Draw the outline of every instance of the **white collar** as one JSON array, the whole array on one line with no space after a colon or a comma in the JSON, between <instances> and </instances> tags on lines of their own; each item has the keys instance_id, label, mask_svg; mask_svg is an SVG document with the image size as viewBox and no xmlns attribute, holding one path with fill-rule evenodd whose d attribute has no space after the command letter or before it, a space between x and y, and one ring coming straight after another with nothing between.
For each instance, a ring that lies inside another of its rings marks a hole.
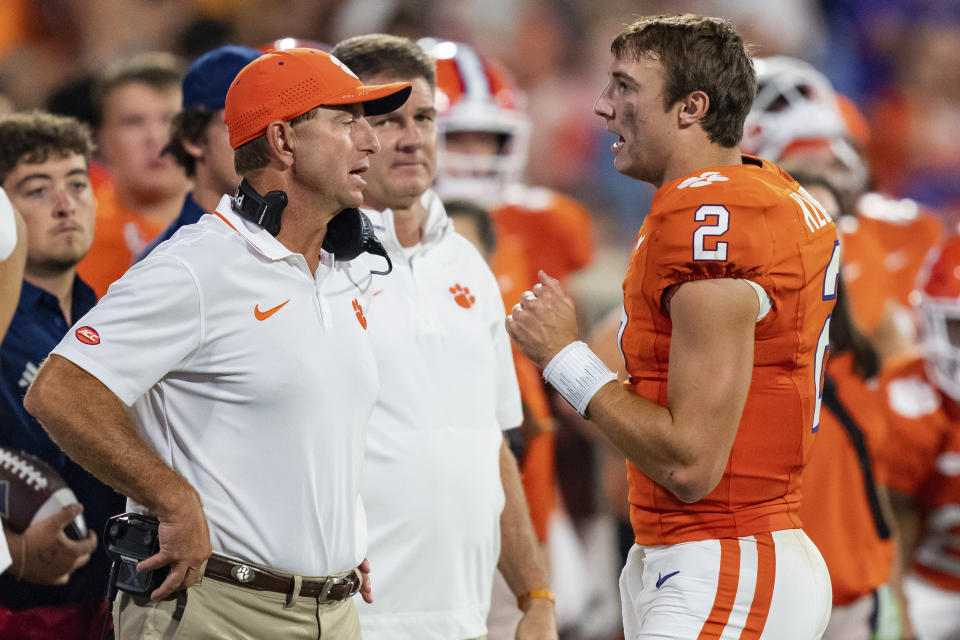
<instances>
[{"instance_id":1,"label":"white collar","mask_svg":"<svg viewBox=\"0 0 960 640\"><path fill-rule=\"evenodd\" d=\"M264 228L239 216L232 208L232 197L228 195L223 195L216 208L216 212L223 221L232 228L259 252L269 259L274 261L281 260L294 256L303 256L286 247ZM326 252L321 250L321 263L330 262L324 259Z\"/></svg>"},{"instance_id":2,"label":"white collar","mask_svg":"<svg viewBox=\"0 0 960 640\"><path fill-rule=\"evenodd\" d=\"M427 190L421 197L421 202L428 212L428 216L423 225L421 240L416 247L410 247L417 253L430 249L442 240L448 233L452 232L453 226L447 214L440 198L433 190ZM397 238L394 220L394 213L390 208L380 211L365 209L381 242L391 250L400 251L404 249Z\"/></svg>"}]
</instances>

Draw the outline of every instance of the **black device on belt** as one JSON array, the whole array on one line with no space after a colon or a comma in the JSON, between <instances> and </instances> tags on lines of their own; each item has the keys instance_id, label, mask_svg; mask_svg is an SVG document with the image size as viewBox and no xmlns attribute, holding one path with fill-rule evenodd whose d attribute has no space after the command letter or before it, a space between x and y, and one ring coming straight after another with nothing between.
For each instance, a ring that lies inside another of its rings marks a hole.
<instances>
[{"instance_id":1,"label":"black device on belt","mask_svg":"<svg viewBox=\"0 0 960 640\"><path fill-rule=\"evenodd\" d=\"M108 555L113 562L110 575L109 594L111 601L115 598L118 589L134 595L148 595L161 585L169 571L169 566L153 570L137 571L136 567L139 562L156 554L159 550L158 521L155 517L130 512L114 516L108 519L104 531L104 544Z\"/></svg>"}]
</instances>

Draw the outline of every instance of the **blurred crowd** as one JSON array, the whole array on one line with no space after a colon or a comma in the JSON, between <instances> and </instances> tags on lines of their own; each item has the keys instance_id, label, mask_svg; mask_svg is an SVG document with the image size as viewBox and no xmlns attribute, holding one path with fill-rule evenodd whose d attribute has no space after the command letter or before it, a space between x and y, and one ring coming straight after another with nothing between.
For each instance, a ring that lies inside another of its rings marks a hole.
<instances>
[{"instance_id":1,"label":"blurred crowd","mask_svg":"<svg viewBox=\"0 0 960 640\"><path fill-rule=\"evenodd\" d=\"M527 176L531 183L556 188L586 203L594 214L599 241L621 249L612 259L601 253L597 264L619 268L634 229L638 228L652 190L619 178L607 158L609 139L599 118L591 116L592 103L602 87L610 39L632 15L686 11L729 18L737 25L757 56L790 55L809 61L829 76L839 91L853 100L865 118L866 152L879 190L908 197L948 215L960 200L959 71L953 61L960 44L960 10L943 0L865 2L854 0L786 0L760 1L696 0L686 2L607 0L456 0L448 3L434 0L123 0L8 0L0 5L0 112L46 107L91 121L96 117L87 97L91 76L115 60L142 51L169 51L187 62L215 47L228 42L258 47L284 36L332 44L353 34L381 31L416 38L431 36L466 42L506 66L515 78L533 122ZM607 304L616 291L593 292Z\"/></svg>"},{"instance_id":2,"label":"blurred crowd","mask_svg":"<svg viewBox=\"0 0 960 640\"><path fill-rule=\"evenodd\" d=\"M619 176L609 156L612 139L591 109L606 80L610 40L633 15L687 12L730 18L761 59L788 55L804 73L803 60L836 91L843 132L795 137L779 148L748 149L807 176L811 192L819 185L814 173L834 176L819 201L837 197L833 214L850 247L843 270L855 315L885 364L914 351L918 341L911 301L927 250L955 234L960 200L960 25L958 3L936 0L691 0L683 3L653 0L5 0L0 3L0 115L37 109L74 117L89 124L97 137L90 177L97 197L97 236L78 272L100 296L179 214L193 176L167 149L171 122L184 105L180 79L189 64L207 51L229 43L267 50L284 38L330 46L347 37L372 32L456 40L503 66L515 84L517 105L530 117L529 147L523 182L567 194L589 211L589 221L579 228L594 242L582 260L558 274L579 300L583 333L593 330L595 348L617 371L615 334L620 315L620 278L655 189ZM536 396L520 369L521 389L538 425L527 435L551 432L556 487L526 488L540 538L548 541L560 629L567 638L616 638L621 631L616 575L632 542L622 456L609 447L561 399ZM857 253L859 220L921 217L902 253L896 250L903 231L877 230L889 252L878 256L871 246ZM110 89L109 74L129 72L132 61L152 69L150 96L126 95L122 104L151 103L135 116L124 115L115 91L138 91L136 85ZM790 146L802 138L841 140L850 150L833 149L826 160L813 147ZM748 120L747 135L770 143L759 128L770 124ZM528 450L525 472L543 474L534 450ZM890 272L880 292L876 281L859 275ZM525 282L509 294L501 277L505 301L531 285ZM776 114L781 92L765 108ZM200 191L192 196L206 210ZM845 164L834 172L829 162Z\"/></svg>"}]
</instances>

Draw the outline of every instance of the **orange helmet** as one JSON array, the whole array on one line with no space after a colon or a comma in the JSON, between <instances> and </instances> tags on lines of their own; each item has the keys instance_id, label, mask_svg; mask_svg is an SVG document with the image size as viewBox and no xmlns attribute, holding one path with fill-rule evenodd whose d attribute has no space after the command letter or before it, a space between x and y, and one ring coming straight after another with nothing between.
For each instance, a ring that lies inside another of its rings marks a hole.
<instances>
[{"instance_id":1,"label":"orange helmet","mask_svg":"<svg viewBox=\"0 0 960 640\"><path fill-rule=\"evenodd\" d=\"M947 241L931 261L922 283L919 301L919 314L922 322L924 347L928 374L942 390L956 400L960 402L960 236L955 236Z\"/></svg>"},{"instance_id":2,"label":"orange helmet","mask_svg":"<svg viewBox=\"0 0 960 640\"><path fill-rule=\"evenodd\" d=\"M439 158L435 188L442 197L469 198L490 204L498 202L505 187L521 180L528 159L530 122L522 108L522 97L508 71L493 60L481 56L469 46L461 43L423 38L419 43L436 62L437 87L436 92L437 121L439 133ZM475 151L454 151L450 136L459 132L491 134L496 143L496 152L492 154Z\"/></svg>"}]
</instances>

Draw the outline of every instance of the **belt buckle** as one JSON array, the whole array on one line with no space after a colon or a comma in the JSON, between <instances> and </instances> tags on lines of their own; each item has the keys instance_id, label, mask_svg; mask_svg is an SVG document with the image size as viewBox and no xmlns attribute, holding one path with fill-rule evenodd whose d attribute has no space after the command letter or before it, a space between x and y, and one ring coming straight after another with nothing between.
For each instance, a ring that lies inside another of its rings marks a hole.
<instances>
[{"instance_id":1,"label":"belt buckle","mask_svg":"<svg viewBox=\"0 0 960 640\"><path fill-rule=\"evenodd\" d=\"M328 598L329 593L332 587L343 582L343 579L337 577L329 576L325 578L323 586L319 595L319 600L326 601Z\"/></svg>"}]
</instances>

